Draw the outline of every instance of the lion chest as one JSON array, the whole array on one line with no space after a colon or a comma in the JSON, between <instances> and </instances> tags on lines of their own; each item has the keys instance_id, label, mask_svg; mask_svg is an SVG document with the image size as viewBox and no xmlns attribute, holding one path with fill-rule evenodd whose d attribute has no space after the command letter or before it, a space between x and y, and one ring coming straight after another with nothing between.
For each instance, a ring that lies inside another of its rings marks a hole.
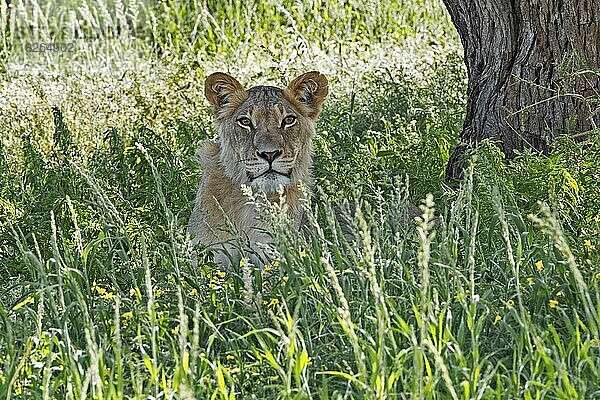
<instances>
[{"instance_id":1,"label":"lion chest","mask_svg":"<svg viewBox=\"0 0 600 400\"><path fill-rule=\"evenodd\" d=\"M208 176L202 187L201 199L202 211L205 223L201 237L201 241L208 243L213 243L227 240L236 235L240 234L254 243L259 242L266 243L272 240L266 232L273 231L269 225L269 217L261 214L256 204L252 202L242 190L231 181L226 179L216 179ZM299 189L286 191L284 199L290 224L296 228L299 223L302 211L300 201L302 194ZM274 198L270 196L268 201L273 202L280 200Z\"/></svg>"}]
</instances>

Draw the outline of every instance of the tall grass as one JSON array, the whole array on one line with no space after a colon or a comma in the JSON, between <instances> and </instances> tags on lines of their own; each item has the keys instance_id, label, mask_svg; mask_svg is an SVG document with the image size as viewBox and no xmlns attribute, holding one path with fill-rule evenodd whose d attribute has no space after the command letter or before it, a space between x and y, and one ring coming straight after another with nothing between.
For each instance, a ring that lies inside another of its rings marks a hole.
<instances>
[{"instance_id":1,"label":"tall grass","mask_svg":"<svg viewBox=\"0 0 600 400\"><path fill-rule=\"evenodd\" d=\"M3 56L12 56L18 51L24 52L27 42L60 42L79 40L84 42L109 41L148 49L162 54L187 52L204 55L229 53L240 45L263 46L274 52L280 47L292 42L301 44L304 48L327 46L347 40L375 43L391 38L398 40L433 30L440 37L451 32L446 12L436 3L427 0L380 2L361 0L348 1L343 4L318 0L301 2L284 0L254 1L179 1L157 2L141 0L117 1L100 0L92 2L19 0L0 6Z\"/></svg>"},{"instance_id":2,"label":"tall grass","mask_svg":"<svg viewBox=\"0 0 600 400\"><path fill-rule=\"evenodd\" d=\"M223 274L209 261L194 269L182 231L165 200L159 171L150 155L139 147L154 176L153 192L162 205L153 211L169 228L133 230L87 172L75 165L66 168L83 177L98 206L111 211L97 237L89 237L90 228L80 231L80 212L87 207L65 196L69 212L60 217L51 211L49 236L25 235L13 226L10 231L17 249L13 263L26 265L27 271L2 303L3 397L110 398L158 396L184 398L226 397L289 398L317 397L384 398L390 396L448 398L529 397L593 397L598 389L598 278L591 277L576 261L557 220L546 205L526 220L504 203L497 187L479 193L473 183L478 178L472 167L452 206L441 216L431 196L422 204L423 215L415 228L407 216L407 188L400 182L374 204L359 199L348 228L342 232L330 204L318 195L309 211L309 233L306 237L287 229L277 207L266 206L274 216L277 263L269 266L249 266L251 289L261 295L260 303L248 308L245 266ZM486 214L478 197L490 195L496 214ZM526 232L541 229L538 239L527 237Z\"/></svg>"},{"instance_id":3,"label":"tall grass","mask_svg":"<svg viewBox=\"0 0 600 400\"><path fill-rule=\"evenodd\" d=\"M584 146L563 138L548 159L524 152L508 165L491 143L474 152L460 188L452 191L441 182L445 162L461 127L465 102L465 83L458 42L442 6L435 1L381 2L120 2L0 2L2 76L0 82L0 324L0 398L70 399L175 398L332 398L462 398L594 398L600 396L599 339L600 135L592 134ZM314 143L315 194L306 208L308 227L303 233L290 230L279 205L266 204L259 193L251 197L273 226L273 262L267 266L244 263L225 273L213 263L210 248L191 248L183 235L201 173L194 156L199 141L212 135L209 109L203 101L201 83L207 71L228 70L245 83L282 83L310 67L326 72L332 85ZM74 54L26 52L28 42L77 40L80 46ZM408 215L408 203L419 204L422 216L415 221Z\"/></svg>"}]
</instances>

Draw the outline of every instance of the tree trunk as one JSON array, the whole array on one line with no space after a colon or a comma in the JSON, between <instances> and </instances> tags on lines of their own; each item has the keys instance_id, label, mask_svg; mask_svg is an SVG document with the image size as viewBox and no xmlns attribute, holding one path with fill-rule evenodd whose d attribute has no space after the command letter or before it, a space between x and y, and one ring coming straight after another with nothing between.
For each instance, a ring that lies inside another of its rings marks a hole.
<instances>
[{"instance_id":1,"label":"tree trunk","mask_svg":"<svg viewBox=\"0 0 600 400\"><path fill-rule=\"evenodd\" d=\"M529 148L548 154L553 139L559 134L579 134L597 128L600 123L600 0L443 0L462 41L468 76L468 97L466 117L458 146L450 157L446 172L447 181L457 179L462 175L462 154L469 148L487 138L497 142L507 157L512 157L515 150Z\"/></svg>"}]
</instances>

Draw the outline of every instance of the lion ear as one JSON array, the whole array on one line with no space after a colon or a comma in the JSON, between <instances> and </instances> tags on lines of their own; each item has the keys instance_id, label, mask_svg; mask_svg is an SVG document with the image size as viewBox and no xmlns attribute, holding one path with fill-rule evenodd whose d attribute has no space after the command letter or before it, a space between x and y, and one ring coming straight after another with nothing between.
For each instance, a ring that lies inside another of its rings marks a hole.
<instances>
[{"instance_id":1,"label":"lion ear","mask_svg":"<svg viewBox=\"0 0 600 400\"><path fill-rule=\"evenodd\" d=\"M235 93L244 93L244 88L236 79L225 73L217 72L210 75L205 82L205 95L213 107L216 114L224 105L230 102L231 95Z\"/></svg>"},{"instance_id":2,"label":"lion ear","mask_svg":"<svg viewBox=\"0 0 600 400\"><path fill-rule=\"evenodd\" d=\"M324 75L316 71L311 71L300 76L295 79L289 84L287 89L293 98L305 106L307 111L307 116L313 119L316 119L320 112L322 104L328 93L328 81Z\"/></svg>"}]
</instances>

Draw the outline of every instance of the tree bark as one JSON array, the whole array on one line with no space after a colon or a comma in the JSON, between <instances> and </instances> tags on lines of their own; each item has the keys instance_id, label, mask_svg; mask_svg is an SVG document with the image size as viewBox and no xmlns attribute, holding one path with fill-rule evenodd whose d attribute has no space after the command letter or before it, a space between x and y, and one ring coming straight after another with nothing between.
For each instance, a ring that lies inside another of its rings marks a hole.
<instances>
[{"instance_id":1,"label":"tree bark","mask_svg":"<svg viewBox=\"0 0 600 400\"><path fill-rule=\"evenodd\" d=\"M552 140L558 135L587 132L600 126L600 0L443 0L462 41L468 77L468 96L466 116L459 144L451 156L446 169L446 180L454 180L462 175L462 160L464 152L486 138L496 141L507 157L514 157L514 151L530 148L543 153L550 152Z\"/></svg>"}]
</instances>

